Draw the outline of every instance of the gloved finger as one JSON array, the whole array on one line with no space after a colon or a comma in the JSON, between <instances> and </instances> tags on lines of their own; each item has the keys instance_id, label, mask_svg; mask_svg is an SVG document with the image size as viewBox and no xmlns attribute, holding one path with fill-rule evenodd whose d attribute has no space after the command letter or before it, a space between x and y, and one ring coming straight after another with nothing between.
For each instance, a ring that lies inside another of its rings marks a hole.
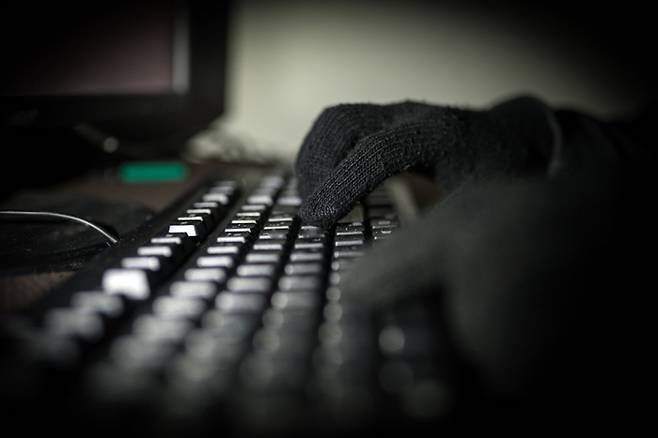
<instances>
[{"instance_id":1,"label":"gloved finger","mask_svg":"<svg viewBox=\"0 0 658 438\"><path fill-rule=\"evenodd\" d=\"M307 196L315 190L318 184L325 180L334 168L362 137L382 128L386 122L386 113L380 105L368 104L342 104L328 108L321 113L307 134L298 153L295 165L295 172L300 181L299 188L303 197Z\"/></svg>"},{"instance_id":2,"label":"gloved finger","mask_svg":"<svg viewBox=\"0 0 658 438\"><path fill-rule=\"evenodd\" d=\"M327 227L346 214L354 203L376 187L386 178L415 166L435 163L446 150L453 150L460 141L460 122L453 111L443 111L439 117L418 120L390 127L364 137L349 151L344 159L333 168L327 170L327 175L304 200L299 211L300 217L308 223Z\"/></svg>"},{"instance_id":3,"label":"gloved finger","mask_svg":"<svg viewBox=\"0 0 658 438\"><path fill-rule=\"evenodd\" d=\"M367 104L342 104L328 108L321 113L306 136L299 151L295 165L295 170L300 182L300 190L303 197L310 195L332 172L337 165L362 138L387 128L412 122L424 118L442 108L419 102L403 101L385 105Z\"/></svg>"},{"instance_id":4,"label":"gloved finger","mask_svg":"<svg viewBox=\"0 0 658 438\"><path fill-rule=\"evenodd\" d=\"M531 172L545 172L548 159L556 149L556 134L551 123L551 113L544 103L532 97L520 97L500 103L487 111L477 111L412 102L404 102L385 106L361 107L361 118L369 120L368 129L351 136L348 142L338 131L324 137L319 141L309 141L300 154L298 168L304 201L299 212L303 220L316 225L328 226L348 212L352 204L382 182L387 177L410 168L432 169L436 180L444 191L451 191L469 177L490 179L500 175L519 175ZM314 131L308 138L315 139L321 137ZM328 133L326 128L318 128L320 133ZM337 147L333 136L339 139ZM313 160L322 161L314 165Z\"/></svg>"}]
</instances>

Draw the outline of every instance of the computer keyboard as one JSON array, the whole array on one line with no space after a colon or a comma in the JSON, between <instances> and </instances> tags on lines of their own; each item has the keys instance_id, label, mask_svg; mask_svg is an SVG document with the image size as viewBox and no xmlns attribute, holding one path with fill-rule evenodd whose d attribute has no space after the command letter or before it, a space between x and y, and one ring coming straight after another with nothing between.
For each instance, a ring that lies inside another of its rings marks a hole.
<instances>
[{"instance_id":1,"label":"computer keyboard","mask_svg":"<svg viewBox=\"0 0 658 438\"><path fill-rule=\"evenodd\" d=\"M453 407L448 366L442 360L440 332L423 306L374 314L358 302L342 295L346 275L356 260L369 254L369 248L393 234L401 224L386 186L375 190L329 230L303 224L295 214L301 203L294 178L277 173L261 177L252 189L237 179L212 179L95 261L90 268L29 312L3 320L3 403L11 407L38 406L67 424L93 423L94 427L143 430L167 433L178 430L203 434L209 430L271 434L289 431L345 431L440 420Z\"/></svg>"}]
</instances>

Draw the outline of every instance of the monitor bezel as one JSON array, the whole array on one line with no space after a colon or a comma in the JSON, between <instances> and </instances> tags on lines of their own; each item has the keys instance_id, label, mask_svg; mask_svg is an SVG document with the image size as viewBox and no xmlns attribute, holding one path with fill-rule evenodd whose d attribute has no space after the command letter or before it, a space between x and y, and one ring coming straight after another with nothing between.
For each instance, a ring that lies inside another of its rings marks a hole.
<instances>
[{"instance_id":1,"label":"monitor bezel","mask_svg":"<svg viewBox=\"0 0 658 438\"><path fill-rule=\"evenodd\" d=\"M189 77L186 90L174 90L160 94L64 95L20 96L0 97L0 129L12 131L39 131L89 125L127 139L148 141L182 133L186 131L192 132L216 118L224 112L228 11L228 3L224 1L212 2L187 1L182 5L186 11L189 40Z\"/></svg>"}]
</instances>

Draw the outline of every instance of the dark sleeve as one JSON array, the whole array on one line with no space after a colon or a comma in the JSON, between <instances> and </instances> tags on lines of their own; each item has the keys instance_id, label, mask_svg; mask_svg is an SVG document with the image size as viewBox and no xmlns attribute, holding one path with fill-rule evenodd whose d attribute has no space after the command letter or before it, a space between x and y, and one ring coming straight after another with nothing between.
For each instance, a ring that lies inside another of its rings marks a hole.
<instances>
[{"instance_id":1,"label":"dark sleeve","mask_svg":"<svg viewBox=\"0 0 658 438\"><path fill-rule=\"evenodd\" d=\"M555 151L549 169L549 175L559 175L567 173L578 173L607 175L612 174L628 177L643 172L656 162L656 148L651 145L651 131L658 118L657 105L653 104L633 115L619 120L601 120L580 111L561 109L555 111L555 119L559 127L559 137L556 142Z\"/></svg>"}]
</instances>

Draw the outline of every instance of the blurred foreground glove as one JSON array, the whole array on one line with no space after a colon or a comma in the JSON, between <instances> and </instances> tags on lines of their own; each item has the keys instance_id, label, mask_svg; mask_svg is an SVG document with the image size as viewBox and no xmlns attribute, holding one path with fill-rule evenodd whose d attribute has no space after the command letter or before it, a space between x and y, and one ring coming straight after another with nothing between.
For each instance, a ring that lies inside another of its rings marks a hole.
<instances>
[{"instance_id":1,"label":"blurred foreground glove","mask_svg":"<svg viewBox=\"0 0 658 438\"><path fill-rule=\"evenodd\" d=\"M379 185L385 178L405 170L411 169L433 175L443 190L450 191L469 177L486 178L504 175L520 175L535 171L545 171L552 161L556 160L556 125L551 111L539 100L528 97L520 97L503 103L489 110L479 111L408 102L385 105L356 104L340 105L325 110L319 117L305 139L296 161L296 172L301 182L300 189L305 199L299 213L306 222L327 226L348 212L354 202Z\"/></svg>"}]
</instances>

